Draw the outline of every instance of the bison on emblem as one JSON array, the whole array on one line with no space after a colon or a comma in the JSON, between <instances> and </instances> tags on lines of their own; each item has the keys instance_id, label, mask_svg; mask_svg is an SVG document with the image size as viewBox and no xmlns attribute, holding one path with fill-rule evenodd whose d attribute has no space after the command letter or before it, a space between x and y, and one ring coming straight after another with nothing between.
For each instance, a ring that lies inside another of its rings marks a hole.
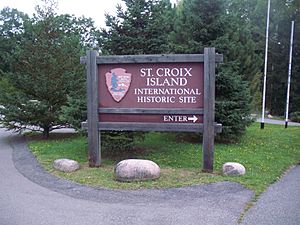
<instances>
[{"instance_id":1,"label":"bison on emblem","mask_svg":"<svg viewBox=\"0 0 300 225\"><path fill-rule=\"evenodd\" d=\"M128 91L131 81L131 75L130 73L126 73L126 70L122 68L116 68L114 69L113 69L105 75L106 77L106 84L109 91L111 95L116 102L120 102L124 97Z\"/></svg>"}]
</instances>

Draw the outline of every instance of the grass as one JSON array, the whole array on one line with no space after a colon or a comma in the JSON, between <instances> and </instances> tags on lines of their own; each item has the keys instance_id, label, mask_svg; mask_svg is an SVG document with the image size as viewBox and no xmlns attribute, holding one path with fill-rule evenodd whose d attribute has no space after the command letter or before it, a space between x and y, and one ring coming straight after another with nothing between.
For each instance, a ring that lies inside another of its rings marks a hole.
<instances>
[{"instance_id":1,"label":"grass","mask_svg":"<svg viewBox=\"0 0 300 225\"><path fill-rule=\"evenodd\" d=\"M165 188L172 187L176 187L221 181L231 181L238 182L255 192L257 196L267 188L271 184L278 180L288 168L300 162L300 127L290 127L285 130L283 126L273 125L267 125L263 131L259 127L259 123L255 123L248 128L245 136L237 144L215 144L215 158L214 163L215 173L211 174L201 172L202 162L201 144L189 143L177 140L175 133L148 133L144 141L136 142L136 150L117 155L113 155L108 152L104 152L103 163L100 168L89 168L87 160L87 142L85 137L75 136L60 140L30 140L29 147L40 163L46 170L56 175L76 182L93 186L115 189ZM113 172L115 164L122 158L140 158L153 160L161 167L161 176L158 180L150 181L128 183L124 182L117 182L114 178ZM76 160L81 164L81 169L75 172L67 174L56 171L52 167L53 161L59 158L68 158ZM220 172L222 164L229 161L239 162L246 167L246 175L237 177L222 176Z\"/></svg>"}]
</instances>

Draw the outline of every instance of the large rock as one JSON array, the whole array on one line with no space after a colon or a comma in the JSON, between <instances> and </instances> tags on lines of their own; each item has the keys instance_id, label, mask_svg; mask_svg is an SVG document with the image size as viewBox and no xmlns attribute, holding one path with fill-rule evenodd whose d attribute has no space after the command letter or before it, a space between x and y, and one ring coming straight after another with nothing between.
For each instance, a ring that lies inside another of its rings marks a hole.
<instances>
[{"instance_id":1,"label":"large rock","mask_svg":"<svg viewBox=\"0 0 300 225\"><path fill-rule=\"evenodd\" d=\"M73 172L79 169L80 167L79 163L76 161L68 159L58 159L54 161L53 166L56 169L60 171L70 173L68 172Z\"/></svg>"},{"instance_id":2,"label":"large rock","mask_svg":"<svg viewBox=\"0 0 300 225\"><path fill-rule=\"evenodd\" d=\"M224 164L223 163L222 171L224 175L230 175L234 176L243 175L246 173L246 169L245 168L242 164L234 162L228 162Z\"/></svg>"},{"instance_id":3,"label":"large rock","mask_svg":"<svg viewBox=\"0 0 300 225\"><path fill-rule=\"evenodd\" d=\"M152 161L148 160L134 159L128 159L120 162L116 165L115 170L115 178L119 181L127 181L125 182L140 181L151 180L159 178L160 174L160 169L158 165Z\"/></svg>"}]
</instances>

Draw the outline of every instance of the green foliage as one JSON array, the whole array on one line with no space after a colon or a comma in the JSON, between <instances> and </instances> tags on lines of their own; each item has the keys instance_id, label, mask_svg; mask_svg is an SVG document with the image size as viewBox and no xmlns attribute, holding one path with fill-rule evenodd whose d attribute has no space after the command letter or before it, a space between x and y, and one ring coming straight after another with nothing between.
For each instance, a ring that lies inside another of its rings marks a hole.
<instances>
[{"instance_id":1,"label":"green foliage","mask_svg":"<svg viewBox=\"0 0 300 225\"><path fill-rule=\"evenodd\" d=\"M300 111L296 111L298 112L294 112L290 114L290 119L291 121L300 123Z\"/></svg>"},{"instance_id":2,"label":"green foliage","mask_svg":"<svg viewBox=\"0 0 300 225\"><path fill-rule=\"evenodd\" d=\"M287 83L287 79L290 43L291 25L291 21L295 20L294 46L293 51L292 77L291 84L291 88L290 103L291 111L300 111L300 79L299 75L300 67L297 63L300 59L299 51L300 45L299 37L300 33L300 24L299 1L295 0L272 0L271 2L269 35L268 58L266 106L273 115L283 115L285 110L285 106ZM260 0L250 1L246 1L238 0L234 0L235 6L236 6L235 11L241 10L243 16L249 21L251 28L252 38L256 46L256 51L263 55L265 52L265 37L267 9L267 1ZM261 82L261 91L262 89L262 80Z\"/></svg>"},{"instance_id":3,"label":"green foliage","mask_svg":"<svg viewBox=\"0 0 300 225\"><path fill-rule=\"evenodd\" d=\"M22 33L24 32L24 21L28 20L28 16L25 14L15 9L5 8L3 8L0 12L0 22L1 20L0 27L0 77L3 72L8 72L9 70L9 63L11 59L11 57L13 53L16 48L16 44L20 41Z\"/></svg>"},{"instance_id":4,"label":"green foliage","mask_svg":"<svg viewBox=\"0 0 300 225\"><path fill-rule=\"evenodd\" d=\"M217 93L216 118L225 126L222 135L234 135L238 138L249 123L248 116L250 99L252 110L260 110L262 87L263 58L265 49L265 36L267 1L263 0L182 0L173 8L169 0L124 0L125 8L118 6L116 15L106 15L106 28L98 32L91 19L74 17L69 15L59 15L55 14L56 0L42 0L43 4L37 7L35 18L30 18L25 14L14 9L5 8L0 11L0 92L0 113L6 116L1 118L5 126L11 129L19 129L28 126L47 131L63 125L80 128L80 122L86 119L86 106L85 81L83 67L79 65L78 58L84 54L86 48L94 48L97 41L102 54L153 54L176 53L201 53L204 47L213 46L224 55L224 63L217 78ZM299 47L300 23L299 0L273 0L271 6L270 29L266 105L271 114L283 114L285 107L287 72L291 20L295 20L295 26L290 105L290 112L300 111L300 67L296 62L300 61ZM249 87L252 98L249 98Z\"/></svg>"},{"instance_id":5,"label":"green foliage","mask_svg":"<svg viewBox=\"0 0 300 225\"><path fill-rule=\"evenodd\" d=\"M104 151L108 155L113 156L121 154L123 152L127 152L133 150L135 140L136 141L140 141L144 139L144 133L142 132L123 132L111 131L101 132L101 146Z\"/></svg>"},{"instance_id":6,"label":"green foliage","mask_svg":"<svg viewBox=\"0 0 300 225\"><path fill-rule=\"evenodd\" d=\"M117 16L106 15L106 25L108 28L102 30L99 40L99 44L103 54L123 55L138 54L151 54L166 53L169 51L168 44L168 34L171 30L172 26L171 17L173 11L169 0L151 0L153 1L141 0L136 1L128 0L124 0L126 7L125 11L121 6L117 6ZM145 133L139 132L105 132L102 136L102 144L105 149L108 149L113 152L121 151L125 151L133 148L134 140L139 139L143 139Z\"/></svg>"},{"instance_id":7,"label":"green foliage","mask_svg":"<svg viewBox=\"0 0 300 225\"><path fill-rule=\"evenodd\" d=\"M93 29L90 20L82 19L77 19L67 15L56 16L53 6L53 1L45 1L49 5L37 6L37 12L34 17L26 20L22 25L23 28L20 33L20 41L15 44L10 62L10 70L1 76L0 85L1 89L0 94L0 114L5 116L1 117L2 125L10 129L19 130L26 128L37 130L42 130L45 136L48 136L51 130L65 126L69 126L72 121L68 121L66 116L61 116L62 108L75 103L71 101L77 93L77 90L81 90L85 82L84 71L84 67L79 64L79 59L84 51L84 44L89 45L91 41L85 33Z\"/></svg>"},{"instance_id":8,"label":"green foliage","mask_svg":"<svg viewBox=\"0 0 300 225\"><path fill-rule=\"evenodd\" d=\"M222 16L224 23L224 35L220 35L214 43L213 45L224 55L224 62L230 65L230 66L235 72L241 76L242 80L247 81L249 85L250 89L251 96L253 96L251 104L254 111L258 110L261 104L260 93L261 93L260 86L262 73L261 70L263 64L262 55L257 50L257 44L253 39L250 22L245 17L246 12L243 11L244 9L239 10L235 9L230 0L225 7L229 12L225 14L223 12ZM244 5L241 7L245 7Z\"/></svg>"},{"instance_id":9,"label":"green foliage","mask_svg":"<svg viewBox=\"0 0 300 225\"><path fill-rule=\"evenodd\" d=\"M208 46L212 46L212 44L219 36L223 34L224 24L221 16L223 8L223 1L219 0L182 0L179 4L176 9L176 15L174 18L174 30L171 35L171 50L176 53L197 53L201 52L204 47Z\"/></svg>"},{"instance_id":10,"label":"green foliage","mask_svg":"<svg viewBox=\"0 0 300 225\"><path fill-rule=\"evenodd\" d=\"M246 133L237 144L219 144L215 145L214 163L214 174L201 173L202 161L201 144L194 144L183 142L179 142L174 133L148 133L143 141L139 141L134 145L137 147L135 151L129 151L129 156L133 158L140 158L152 160L160 166L161 170L161 178L154 181L144 182L122 183L116 181L113 174L114 166L122 156L122 152L120 152L113 157L104 157L102 166L99 168L88 168L88 160L86 156L87 146L86 138L79 138L63 140L41 141L30 142L29 147L42 165L48 170L61 177L80 183L100 187L125 189L158 188L183 187L181 186L200 184L219 181L231 181L238 182L246 187L255 191L256 195L260 194L270 185L279 179L286 170L293 165L299 163L300 157L300 143L299 139L300 131L299 127L290 126L288 130L278 125L268 125L263 131L259 127L259 123L253 123L246 131ZM53 160L58 158L68 158L78 160L81 164L81 169L73 173L68 174L55 171L52 166ZM245 176L231 177L221 175L220 171L223 164L229 161L234 161L243 164L247 170Z\"/></svg>"},{"instance_id":11,"label":"green foliage","mask_svg":"<svg viewBox=\"0 0 300 225\"><path fill-rule=\"evenodd\" d=\"M171 36L172 44L172 48L175 53L200 53L205 46L212 46L216 47L217 51L224 55L224 64L220 67L219 74L216 78L216 121L222 123L224 128L219 136L222 141L234 141L240 138L246 128L250 123L249 117L251 110L251 101L248 81L250 81L255 78L260 74L259 68L260 64L259 56L255 52L255 44L251 38L250 28L246 22L235 14L230 14L226 13L230 4L227 2L216 0L212 1L204 0L182 0L177 8L177 14L174 31ZM258 86L253 84L252 89L252 94L257 92Z\"/></svg>"},{"instance_id":12,"label":"green foliage","mask_svg":"<svg viewBox=\"0 0 300 225\"><path fill-rule=\"evenodd\" d=\"M140 0L136 1L128 0L123 0L126 6L125 11L119 4L117 7L117 15L113 16L108 14L106 16L106 25L109 29L102 29L101 35L99 39L99 44L103 53L106 54L126 55L135 54L155 54L168 52L168 34L171 30L172 26L172 8L169 0Z\"/></svg>"},{"instance_id":13,"label":"green foliage","mask_svg":"<svg viewBox=\"0 0 300 225\"><path fill-rule=\"evenodd\" d=\"M218 137L219 141L226 142L233 142L239 140L244 133L247 126L249 126L252 121L250 117L251 108L249 103L251 99L250 95L250 91L246 82L241 80L243 79L229 67L221 67L221 68L216 77L216 105L215 107L216 111L215 120L222 124L222 133Z\"/></svg>"},{"instance_id":14,"label":"green foliage","mask_svg":"<svg viewBox=\"0 0 300 225\"><path fill-rule=\"evenodd\" d=\"M72 92L67 96L67 100L66 104L61 107L60 116L61 117L59 117L61 121L64 121L69 124L74 128L79 131L84 131L82 130L81 129L81 123L87 119L87 110L86 101L85 96L86 98L86 93L80 93L77 95L75 94L79 92ZM79 90L81 90L85 91L85 86L83 87L78 87ZM85 82L82 82L83 86Z\"/></svg>"}]
</instances>

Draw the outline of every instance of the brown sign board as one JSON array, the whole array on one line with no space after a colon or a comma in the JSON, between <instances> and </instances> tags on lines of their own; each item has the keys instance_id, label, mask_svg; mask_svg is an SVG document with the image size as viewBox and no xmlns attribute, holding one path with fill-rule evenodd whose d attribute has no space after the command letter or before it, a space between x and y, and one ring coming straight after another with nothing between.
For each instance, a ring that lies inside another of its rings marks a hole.
<instances>
[{"instance_id":1,"label":"brown sign board","mask_svg":"<svg viewBox=\"0 0 300 225\"><path fill-rule=\"evenodd\" d=\"M215 64L223 60L222 55L216 54L214 48L205 48L204 54L170 55L146 55L124 56L101 56L95 51L88 51L86 56L81 58L81 62L86 64L87 82L87 91L88 121L82 124L88 131L88 142L90 166L101 166L100 130L139 131L170 131L203 132L203 171L213 171L213 160L214 134L221 131L221 125L214 122L215 87Z\"/></svg>"},{"instance_id":2,"label":"brown sign board","mask_svg":"<svg viewBox=\"0 0 300 225\"><path fill-rule=\"evenodd\" d=\"M203 103L204 80L203 67L203 63L161 63L157 64L149 63L141 63L139 64L110 64L98 65L99 103L99 109L105 109L107 108L116 109L128 108L133 109L191 109L203 109ZM171 115L167 114L153 115L145 115L146 112L128 115L121 113L119 115L107 113L99 116L99 122L148 122L167 123L171 122L176 123L188 123L203 122L202 117L195 113L192 115Z\"/></svg>"},{"instance_id":3,"label":"brown sign board","mask_svg":"<svg viewBox=\"0 0 300 225\"><path fill-rule=\"evenodd\" d=\"M99 121L106 122L138 122L159 123L180 123L178 124L185 123L203 123L203 116L201 115L186 115L166 114L158 114L154 115L144 114L99 114Z\"/></svg>"},{"instance_id":4,"label":"brown sign board","mask_svg":"<svg viewBox=\"0 0 300 225\"><path fill-rule=\"evenodd\" d=\"M166 63L162 64L128 64L118 65L114 64L110 65L99 65L99 107L102 108L203 108L203 78L203 63L187 63L183 64L175 63ZM113 74L113 76L108 75Z\"/></svg>"}]
</instances>

